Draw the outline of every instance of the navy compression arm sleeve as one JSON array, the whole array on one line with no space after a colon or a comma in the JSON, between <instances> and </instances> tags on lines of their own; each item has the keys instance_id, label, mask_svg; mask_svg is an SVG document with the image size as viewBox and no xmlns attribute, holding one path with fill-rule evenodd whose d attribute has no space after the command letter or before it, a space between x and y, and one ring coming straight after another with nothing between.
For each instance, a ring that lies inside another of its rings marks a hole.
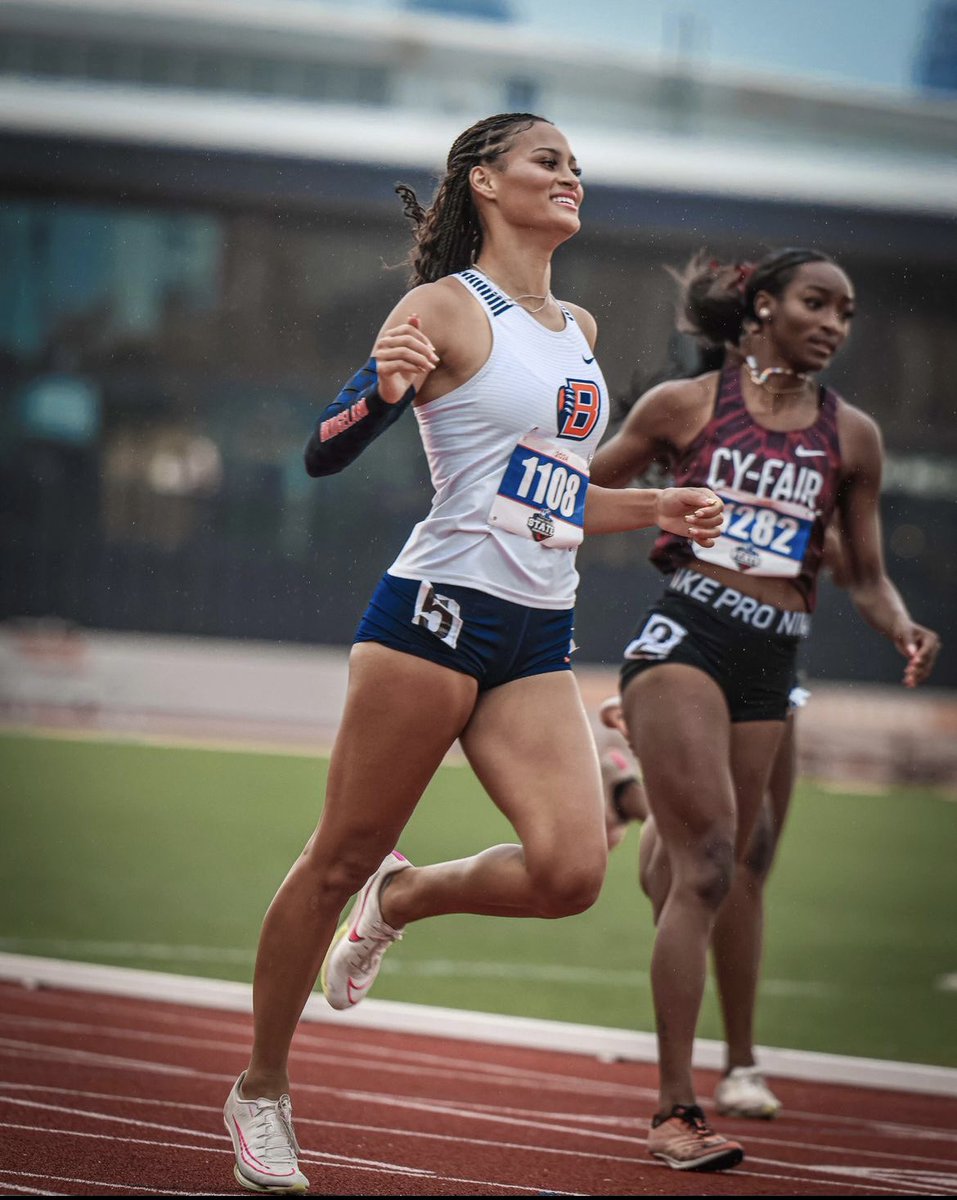
<instances>
[{"instance_id":1,"label":"navy compression arm sleeve","mask_svg":"<svg viewBox=\"0 0 957 1200\"><path fill-rule=\"evenodd\" d=\"M336 398L321 414L304 450L305 467L308 474L313 477L335 474L355 460L370 443L399 418L415 397L415 389L411 386L397 403L390 404L383 400L377 389L378 378L375 360L371 360L348 382Z\"/></svg>"}]
</instances>

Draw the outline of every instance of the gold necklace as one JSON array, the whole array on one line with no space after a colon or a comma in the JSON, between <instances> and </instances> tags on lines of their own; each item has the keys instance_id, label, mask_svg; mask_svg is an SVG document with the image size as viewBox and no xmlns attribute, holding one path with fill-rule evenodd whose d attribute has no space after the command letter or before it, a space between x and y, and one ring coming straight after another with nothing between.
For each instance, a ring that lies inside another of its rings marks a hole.
<instances>
[{"instance_id":1,"label":"gold necklace","mask_svg":"<svg viewBox=\"0 0 957 1200\"><path fill-rule=\"evenodd\" d=\"M486 274L486 278L496 285L506 298L514 304L519 304L519 301L526 299L539 300L543 302L536 308L525 308L522 304L523 310L532 315L542 311L546 306L550 300L554 300L553 294L549 291L543 296L535 294L525 294L517 296L512 296L499 284L490 276Z\"/></svg>"},{"instance_id":2,"label":"gold necklace","mask_svg":"<svg viewBox=\"0 0 957 1200\"><path fill-rule=\"evenodd\" d=\"M544 297L528 294L515 297L511 296L506 293L508 299L517 304L524 299L541 299L542 303L536 308L530 308L520 305L525 311L531 315L540 312L545 308L549 301L555 299L549 291Z\"/></svg>"}]
</instances>

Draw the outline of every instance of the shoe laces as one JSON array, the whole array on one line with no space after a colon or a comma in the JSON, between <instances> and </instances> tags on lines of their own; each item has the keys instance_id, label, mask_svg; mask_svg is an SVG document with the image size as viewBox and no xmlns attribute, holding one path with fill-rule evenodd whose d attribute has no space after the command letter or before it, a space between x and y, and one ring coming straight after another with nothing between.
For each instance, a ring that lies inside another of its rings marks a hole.
<instances>
[{"instance_id":1,"label":"shoe laces","mask_svg":"<svg viewBox=\"0 0 957 1200\"><path fill-rule=\"evenodd\" d=\"M284 1160L295 1166L295 1156L302 1154L293 1129L291 1102L288 1096L284 1095L276 1102L261 1102L257 1110L255 1124L252 1131L256 1139L257 1153L272 1164Z\"/></svg>"},{"instance_id":2,"label":"shoe laces","mask_svg":"<svg viewBox=\"0 0 957 1200\"><path fill-rule=\"evenodd\" d=\"M362 971L375 964L389 946L393 943L402 939L403 934L401 930L395 930L383 923L375 926L363 937L363 941L356 944L353 959L354 967Z\"/></svg>"},{"instance_id":3,"label":"shoe laces","mask_svg":"<svg viewBox=\"0 0 957 1200\"><path fill-rule=\"evenodd\" d=\"M697 1105L687 1106L675 1105L671 1112L670 1117L679 1119L695 1133L704 1136L710 1136L713 1132L706 1119L703 1110Z\"/></svg>"}]
</instances>

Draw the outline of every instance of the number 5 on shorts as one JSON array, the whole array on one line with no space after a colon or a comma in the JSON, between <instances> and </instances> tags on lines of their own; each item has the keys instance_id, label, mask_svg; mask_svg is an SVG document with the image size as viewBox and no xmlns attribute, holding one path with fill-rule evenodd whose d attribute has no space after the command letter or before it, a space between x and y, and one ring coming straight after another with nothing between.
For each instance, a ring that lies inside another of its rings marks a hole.
<instances>
[{"instance_id":1,"label":"number 5 on shorts","mask_svg":"<svg viewBox=\"0 0 957 1200\"><path fill-rule=\"evenodd\" d=\"M433 585L427 581L422 581L416 598L412 623L426 628L443 642L454 649L463 624L460 606L454 599L436 594Z\"/></svg>"}]
</instances>

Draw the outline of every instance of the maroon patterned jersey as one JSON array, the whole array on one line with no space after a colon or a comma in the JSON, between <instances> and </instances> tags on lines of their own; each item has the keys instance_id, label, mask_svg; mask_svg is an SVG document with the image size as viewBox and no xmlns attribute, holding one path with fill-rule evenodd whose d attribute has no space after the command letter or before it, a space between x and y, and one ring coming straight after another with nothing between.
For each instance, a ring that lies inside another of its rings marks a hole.
<instances>
[{"instance_id":1,"label":"maroon patterned jersey","mask_svg":"<svg viewBox=\"0 0 957 1200\"><path fill-rule=\"evenodd\" d=\"M739 367L733 366L722 370L714 412L705 428L685 450L675 455L669 464L676 486L708 486L725 501L725 522L714 547L705 548L665 532L654 543L650 561L667 573L702 560L748 574L792 578L809 609L813 611L826 527L834 511L841 468L841 456L837 425L838 396L821 387L818 419L808 428L786 432L770 431L753 420L743 399Z\"/></svg>"}]
</instances>

